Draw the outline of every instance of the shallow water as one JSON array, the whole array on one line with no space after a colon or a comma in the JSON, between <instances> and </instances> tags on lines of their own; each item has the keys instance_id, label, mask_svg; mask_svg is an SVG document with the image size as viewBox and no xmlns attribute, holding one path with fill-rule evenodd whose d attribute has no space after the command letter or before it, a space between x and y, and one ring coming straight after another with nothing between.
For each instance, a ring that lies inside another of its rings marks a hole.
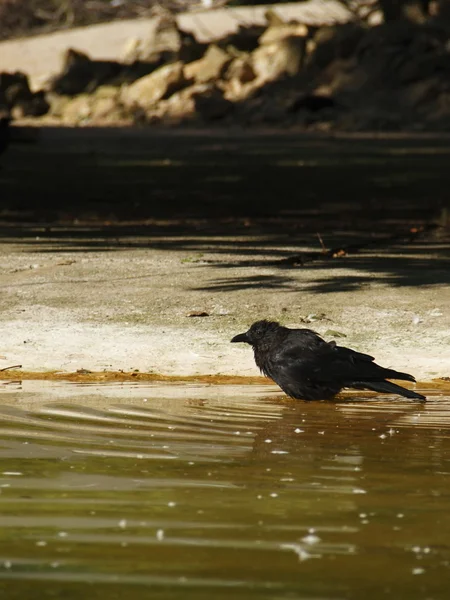
<instances>
[{"instance_id":1,"label":"shallow water","mask_svg":"<svg viewBox=\"0 0 450 600\"><path fill-rule=\"evenodd\" d=\"M450 398L436 395L424 405L406 400L349 396L335 403L292 402L269 386L145 385L77 385L37 382L0 383L0 597L9 599L100 599L183 598L340 599L378 598L447 599L450 586Z\"/></svg>"}]
</instances>

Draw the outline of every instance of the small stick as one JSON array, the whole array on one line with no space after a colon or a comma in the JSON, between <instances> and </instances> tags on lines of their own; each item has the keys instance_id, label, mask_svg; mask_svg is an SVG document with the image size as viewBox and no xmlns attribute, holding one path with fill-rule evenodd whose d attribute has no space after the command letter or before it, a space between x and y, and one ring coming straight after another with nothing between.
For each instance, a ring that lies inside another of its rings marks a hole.
<instances>
[{"instance_id":1,"label":"small stick","mask_svg":"<svg viewBox=\"0 0 450 600\"><path fill-rule=\"evenodd\" d=\"M320 233L317 232L317 236L321 245L323 253L326 253L327 251L326 247L320 234Z\"/></svg>"},{"instance_id":2,"label":"small stick","mask_svg":"<svg viewBox=\"0 0 450 600\"><path fill-rule=\"evenodd\" d=\"M10 366L0 369L0 372L5 371L11 369L18 368L22 368L22 365L13 365L11 366Z\"/></svg>"}]
</instances>

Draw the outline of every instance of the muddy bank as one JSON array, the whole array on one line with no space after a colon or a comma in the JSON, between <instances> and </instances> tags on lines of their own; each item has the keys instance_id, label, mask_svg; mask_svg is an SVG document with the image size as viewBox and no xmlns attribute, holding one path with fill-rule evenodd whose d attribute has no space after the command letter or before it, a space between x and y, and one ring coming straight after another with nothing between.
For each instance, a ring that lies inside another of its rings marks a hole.
<instances>
[{"instance_id":1,"label":"muddy bank","mask_svg":"<svg viewBox=\"0 0 450 600\"><path fill-rule=\"evenodd\" d=\"M24 371L17 369L0 370L0 384L7 385L24 381L39 382L65 382L79 384L143 383L162 384L199 384L211 386L240 386L244 385L253 386L267 385L276 392L280 392L279 388L270 380L264 377L214 375L186 376L171 376L162 374L116 371L91 372L84 369L73 373ZM404 386L412 389L419 390L429 396L448 394L450 390L449 378L437 378L430 381L420 381L412 387L409 383ZM337 399L351 399L357 394L358 398L370 398L377 397L376 393L365 390L352 391L344 390L338 394Z\"/></svg>"}]
</instances>

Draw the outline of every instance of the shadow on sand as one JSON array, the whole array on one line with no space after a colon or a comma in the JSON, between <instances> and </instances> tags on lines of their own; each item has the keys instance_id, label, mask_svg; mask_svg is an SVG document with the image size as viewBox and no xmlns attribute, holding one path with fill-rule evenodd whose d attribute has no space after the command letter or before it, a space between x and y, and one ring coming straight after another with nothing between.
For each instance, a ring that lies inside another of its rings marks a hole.
<instances>
[{"instance_id":1,"label":"shadow on sand","mask_svg":"<svg viewBox=\"0 0 450 600\"><path fill-rule=\"evenodd\" d=\"M398 286L445 285L450 282L450 234L445 227L430 227L446 205L450 179L448 164L450 146L448 138L399 136L391 138L351 136L336 137L310 136L290 133L190 132L95 128L91 129L43 129L37 143L15 145L4 158L0 179L3 199L0 211L0 238L3 243L19 243L34 252L97 252L147 248L186 252L188 261L221 269L242 268L242 276L216 278L206 288L220 293L244 288L298 290L298 270L315 272L306 292L354 291L373 281Z\"/></svg>"}]
</instances>

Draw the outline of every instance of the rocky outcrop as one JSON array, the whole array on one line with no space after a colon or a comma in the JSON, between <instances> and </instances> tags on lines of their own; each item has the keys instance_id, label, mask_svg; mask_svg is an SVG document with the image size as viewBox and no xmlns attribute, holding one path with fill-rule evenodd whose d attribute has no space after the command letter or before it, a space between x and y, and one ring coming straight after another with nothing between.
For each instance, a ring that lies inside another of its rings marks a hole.
<instances>
[{"instance_id":1,"label":"rocky outcrop","mask_svg":"<svg viewBox=\"0 0 450 600\"><path fill-rule=\"evenodd\" d=\"M2 74L0 91L10 111L17 116L44 114L50 105L50 118L67 124L142 123L178 124L183 123L236 123L246 126L265 124L285 124L323 130L336 129L356 130L371 129L450 130L450 30L432 23L417 24L398 22L370 27L356 23L310 28L301 23L285 22L273 11L267 11L268 27L242 27L235 33L207 45L198 42L193 35L180 30L172 17L165 15L145 44L131 41L127 46L123 62L93 60L81 52L70 50L66 54L62 71L51 81L47 92L32 93L23 74Z\"/></svg>"}]
</instances>

